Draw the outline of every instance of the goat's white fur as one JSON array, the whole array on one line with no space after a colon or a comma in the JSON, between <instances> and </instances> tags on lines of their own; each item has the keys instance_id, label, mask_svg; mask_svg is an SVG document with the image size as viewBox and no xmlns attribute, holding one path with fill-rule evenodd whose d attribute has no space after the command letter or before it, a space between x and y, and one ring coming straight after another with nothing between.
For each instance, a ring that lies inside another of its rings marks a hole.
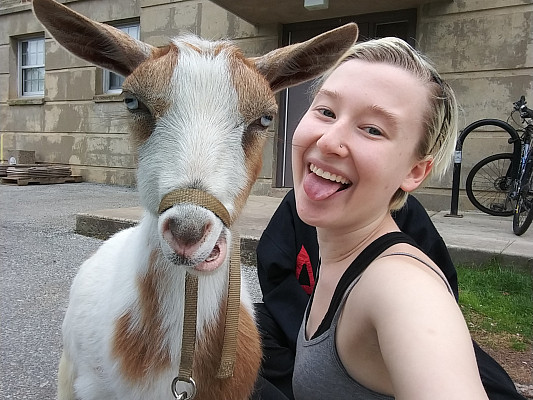
<instances>
[{"instance_id":1,"label":"goat's white fur","mask_svg":"<svg viewBox=\"0 0 533 400\"><path fill-rule=\"evenodd\" d=\"M127 75L123 87L147 106L145 114L135 116L132 128L139 150L138 188L145 213L139 225L116 234L82 265L73 282L63 326L64 347L59 370L58 395L60 399L170 399L170 384L179 371L182 338L185 271L198 275L197 351L195 365L201 365L196 372L211 383L199 381L199 400L215 398L236 400L250 395L260 361L259 336L253 325L253 306L245 287L241 286L241 338L244 331L248 342L238 342L235 375L224 384L214 380L214 368L209 362L212 341L218 335L227 293L229 256L232 233L210 210L191 204L175 205L158 216L158 209L162 196L177 188L194 188L207 191L225 206L234 221L240 212L260 169L264 130L253 122L277 111L273 92L315 77L331 66L356 39L358 29L352 24L298 45L276 50L262 57L247 60L232 46L225 42L210 42L191 36L173 39L167 49L157 49L129 37L114 28L90 20L51 0L33 0L35 14L57 40L71 52L102 67ZM196 232L195 245L182 247L182 243L191 241L187 233L184 240L168 240L180 234L171 229L168 220L182 224L181 231ZM217 269L197 270L217 247L221 256L215 257Z\"/></svg>"},{"instance_id":2,"label":"goat's white fur","mask_svg":"<svg viewBox=\"0 0 533 400\"><path fill-rule=\"evenodd\" d=\"M131 307L138 313L136 305L136 276L145 272L130 268L134 265L143 266L148 265L148 252L144 246L132 246L131 243L143 243L147 237L158 237L158 232L152 217L145 216L139 226L120 232L104 243L95 255L83 264L72 285L70 303L64 321L64 352L70 360L76 360L77 368L71 363L69 374L76 375L75 392L80 399L157 399L170 398L170 383L179 370L183 314L183 300L184 272L171 263L158 267L167 268L168 280L163 283L164 301L161 305L163 315L167 317L162 322L163 327L168 330L167 338L172 360L177 360L168 371L133 388L131 383L123 378L117 360L112 357L111 345L115 328L114 322ZM217 309L225 287L224 279L220 278L223 274L219 273L216 280L209 276L199 276L198 314L197 335L201 337L205 323L212 320ZM251 314L252 306L247 290L241 290L241 300ZM85 349L79 346L89 346L91 350Z\"/></svg>"},{"instance_id":3,"label":"goat's white fur","mask_svg":"<svg viewBox=\"0 0 533 400\"><path fill-rule=\"evenodd\" d=\"M214 48L213 43L189 36L180 40L173 40L181 55L180 60L174 71L169 96L173 100L167 113L156 127L153 134L139 150L139 163L138 184L143 206L150 210L156 210L162 196L177 187L185 187L198 179L220 200L232 215L234 211L233 202L236 196L243 190L245 183L242 178L246 173L241 142L245 127L243 118L238 111L238 101L235 88L230 78L228 59L222 55L210 59L203 53L199 53L184 44L189 42L200 49ZM212 164L213 153L217 155L217 164ZM178 176L175 171L181 171Z\"/></svg>"}]
</instances>

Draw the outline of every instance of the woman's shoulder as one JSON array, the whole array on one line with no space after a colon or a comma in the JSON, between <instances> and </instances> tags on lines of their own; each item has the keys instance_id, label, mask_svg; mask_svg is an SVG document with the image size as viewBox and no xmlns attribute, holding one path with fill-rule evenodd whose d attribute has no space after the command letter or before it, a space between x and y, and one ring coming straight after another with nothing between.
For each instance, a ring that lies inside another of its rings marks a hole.
<instances>
[{"instance_id":1,"label":"woman's shoulder","mask_svg":"<svg viewBox=\"0 0 533 400\"><path fill-rule=\"evenodd\" d=\"M342 319L344 332L357 332L357 325L365 327L363 333L374 336L387 370L396 381L395 388L399 398L484 398L474 358L470 336L460 309L440 276L425 263L437 267L411 246L395 245L371 263L347 298ZM435 392L441 381L454 382L441 393ZM413 254L415 258L403 254ZM456 396L460 393L469 395ZM411 366L406 371L406 365ZM354 340L362 336L355 336Z\"/></svg>"},{"instance_id":2,"label":"woman's shoulder","mask_svg":"<svg viewBox=\"0 0 533 400\"><path fill-rule=\"evenodd\" d=\"M415 286L426 281L433 281L439 286L449 292L449 286L444 275L437 265L421 250L406 243L398 243L389 248L373 261L365 272L366 276L384 282L390 281L393 284L397 284L399 288L403 286L406 288Z\"/></svg>"},{"instance_id":3,"label":"woman's shoulder","mask_svg":"<svg viewBox=\"0 0 533 400\"><path fill-rule=\"evenodd\" d=\"M409 310L414 307L419 308L418 303L423 302L429 306L441 308L441 305L456 306L455 300L444 276L437 266L420 250L407 244L401 243L391 247L379 257L373 261L363 273L357 285L357 289L349 296L348 301L364 301L368 300L374 305L368 309L372 311L379 311L383 306L385 312Z\"/></svg>"}]
</instances>

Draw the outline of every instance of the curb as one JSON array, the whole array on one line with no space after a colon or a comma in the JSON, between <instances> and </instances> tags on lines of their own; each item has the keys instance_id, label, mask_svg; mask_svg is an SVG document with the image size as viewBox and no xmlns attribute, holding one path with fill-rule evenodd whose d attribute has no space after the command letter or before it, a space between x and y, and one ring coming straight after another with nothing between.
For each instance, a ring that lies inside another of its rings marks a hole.
<instances>
[{"instance_id":1,"label":"curb","mask_svg":"<svg viewBox=\"0 0 533 400\"><path fill-rule=\"evenodd\" d=\"M454 264L462 264L483 263L492 260L496 260L503 264L513 266L521 270L528 270L533 274L533 258L515 254L506 254L501 252L468 248L455 245L448 245L448 249L451 257ZM99 239L106 240L118 231L132 227L138 224L138 220L118 217L109 217L85 213L76 214L76 221L75 232L82 235ZM259 241L259 237L246 235L241 235L240 243L241 247L241 264L254 267L257 267L256 250Z\"/></svg>"},{"instance_id":2,"label":"curb","mask_svg":"<svg viewBox=\"0 0 533 400\"><path fill-rule=\"evenodd\" d=\"M132 227L138 224L138 221L129 219L119 218L110 218L98 216L90 214L81 213L76 215L76 219L75 232L82 235L99 239L106 240L118 231Z\"/></svg>"}]
</instances>

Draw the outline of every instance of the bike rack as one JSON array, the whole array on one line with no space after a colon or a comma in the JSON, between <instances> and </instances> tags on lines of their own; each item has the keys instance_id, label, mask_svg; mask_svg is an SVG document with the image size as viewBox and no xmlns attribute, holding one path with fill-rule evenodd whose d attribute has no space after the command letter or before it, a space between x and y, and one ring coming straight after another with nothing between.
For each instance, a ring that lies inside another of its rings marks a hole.
<instances>
[{"instance_id":1,"label":"bike rack","mask_svg":"<svg viewBox=\"0 0 533 400\"><path fill-rule=\"evenodd\" d=\"M462 218L464 215L458 214L459 192L461 169L463 143L467 136L475 129L485 125L493 125L501 128L508 132L510 136L509 143L512 143L514 147L512 164L513 168L512 175L516 176L519 167L521 146L520 141L520 137L514 128L506 122L498 119L483 119L472 123L462 130L457 141L454 156L454 161L452 187L452 191L450 213L445 215L447 217L453 217Z\"/></svg>"}]
</instances>

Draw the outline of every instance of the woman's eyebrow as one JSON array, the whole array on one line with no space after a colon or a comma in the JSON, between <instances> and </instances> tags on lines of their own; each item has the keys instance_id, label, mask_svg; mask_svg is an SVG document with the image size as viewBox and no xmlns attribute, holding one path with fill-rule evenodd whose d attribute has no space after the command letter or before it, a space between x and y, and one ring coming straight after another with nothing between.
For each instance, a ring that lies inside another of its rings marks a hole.
<instances>
[{"instance_id":1,"label":"woman's eyebrow","mask_svg":"<svg viewBox=\"0 0 533 400\"><path fill-rule=\"evenodd\" d=\"M381 106L375 104L373 105L368 107L371 112L375 114L379 115L386 119L392 126L394 128L398 127L399 123L399 116Z\"/></svg>"},{"instance_id":2,"label":"woman's eyebrow","mask_svg":"<svg viewBox=\"0 0 533 400\"><path fill-rule=\"evenodd\" d=\"M323 88L319 90L316 95L315 98L321 96L332 97L330 98L338 99L341 97L339 93L335 91L327 90L329 89L323 89Z\"/></svg>"}]
</instances>

